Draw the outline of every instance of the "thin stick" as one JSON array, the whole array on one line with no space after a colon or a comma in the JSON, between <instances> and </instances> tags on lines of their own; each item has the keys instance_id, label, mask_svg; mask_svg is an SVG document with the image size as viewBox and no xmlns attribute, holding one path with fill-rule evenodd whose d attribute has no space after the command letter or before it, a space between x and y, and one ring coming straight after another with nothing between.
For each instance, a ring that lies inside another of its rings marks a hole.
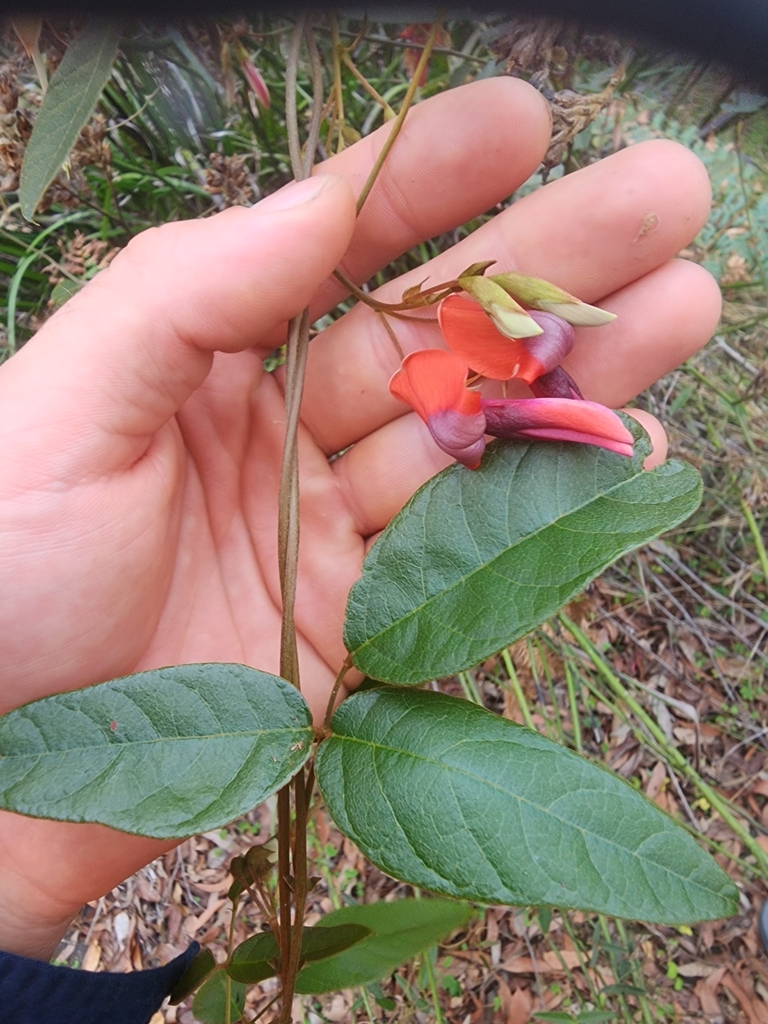
<instances>
[{"instance_id":1,"label":"thin stick","mask_svg":"<svg viewBox=\"0 0 768 1024\"><path fill-rule=\"evenodd\" d=\"M385 314L381 311L377 309L376 314L379 318L393 345L398 356L401 361L404 359L404 353L397 337L392 327L389 323Z\"/></svg>"},{"instance_id":2,"label":"thin stick","mask_svg":"<svg viewBox=\"0 0 768 1024\"><path fill-rule=\"evenodd\" d=\"M338 138L336 150L337 154L344 149L344 141L343 130L345 121L341 72L341 59L342 45L339 38L338 23L335 13L330 13L330 20L332 47L333 77L333 89L335 109L335 121ZM329 145L332 140L328 139Z\"/></svg>"},{"instance_id":3,"label":"thin stick","mask_svg":"<svg viewBox=\"0 0 768 1024\"><path fill-rule=\"evenodd\" d=\"M377 159L357 200L357 210L358 216L362 209L391 148L396 140L399 134L418 87L420 79L430 57L441 24L437 19L432 26L397 117Z\"/></svg>"},{"instance_id":4,"label":"thin stick","mask_svg":"<svg viewBox=\"0 0 768 1024\"><path fill-rule=\"evenodd\" d=\"M358 69L351 59L346 48L342 53L341 58L344 64L362 86L369 94L383 109L384 117L386 121L393 119L396 115L389 103L383 98Z\"/></svg>"},{"instance_id":5,"label":"thin stick","mask_svg":"<svg viewBox=\"0 0 768 1024\"><path fill-rule=\"evenodd\" d=\"M330 724L333 714L335 701L344 678L348 672L352 667L352 662L351 655L348 655L341 668L335 682L329 698L324 718L323 728L326 733L330 728Z\"/></svg>"}]
</instances>

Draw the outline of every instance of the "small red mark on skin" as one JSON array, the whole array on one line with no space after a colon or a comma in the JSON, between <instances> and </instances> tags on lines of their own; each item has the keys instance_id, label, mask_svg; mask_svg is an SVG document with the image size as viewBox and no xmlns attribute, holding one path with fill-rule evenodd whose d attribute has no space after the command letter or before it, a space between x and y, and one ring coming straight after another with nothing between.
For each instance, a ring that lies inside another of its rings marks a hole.
<instances>
[{"instance_id":1,"label":"small red mark on skin","mask_svg":"<svg viewBox=\"0 0 768 1024\"><path fill-rule=\"evenodd\" d=\"M115 732L118 726L118 725L117 721L113 720L110 723L109 727L111 732Z\"/></svg>"},{"instance_id":2,"label":"small red mark on skin","mask_svg":"<svg viewBox=\"0 0 768 1024\"><path fill-rule=\"evenodd\" d=\"M643 216L637 233L633 241L637 243L654 230L660 222L660 219L654 211L649 211Z\"/></svg>"}]
</instances>

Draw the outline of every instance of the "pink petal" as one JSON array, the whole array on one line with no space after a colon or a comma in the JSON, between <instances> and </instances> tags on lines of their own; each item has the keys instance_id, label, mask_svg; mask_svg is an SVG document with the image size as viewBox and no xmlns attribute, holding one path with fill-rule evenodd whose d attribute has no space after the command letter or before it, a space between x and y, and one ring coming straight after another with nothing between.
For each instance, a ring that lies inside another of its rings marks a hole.
<instances>
[{"instance_id":1,"label":"pink petal","mask_svg":"<svg viewBox=\"0 0 768 1024\"><path fill-rule=\"evenodd\" d=\"M572 441L600 446L625 456L633 455L633 438L616 413L599 403L562 398L537 398L533 399L481 400L486 417L487 432L502 438L535 437L544 439Z\"/></svg>"},{"instance_id":2,"label":"pink petal","mask_svg":"<svg viewBox=\"0 0 768 1024\"><path fill-rule=\"evenodd\" d=\"M260 72L249 59L241 63L241 67L248 83L255 95L257 99L265 109L269 109L270 105L270 96L268 88Z\"/></svg>"}]
</instances>

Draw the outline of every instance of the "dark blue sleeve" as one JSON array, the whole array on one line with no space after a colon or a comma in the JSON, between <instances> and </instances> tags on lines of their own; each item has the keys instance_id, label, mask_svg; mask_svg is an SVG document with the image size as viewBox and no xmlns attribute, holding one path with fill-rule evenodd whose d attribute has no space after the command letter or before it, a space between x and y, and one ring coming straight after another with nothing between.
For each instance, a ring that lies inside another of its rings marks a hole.
<instances>
[{"instance_id":1,"label":"dark blue sleeve","mask_svg":"<svg viewBox=\"0 0 768 1024\"><path fill-rule=\"evenodd\" d=\"M33 960L0 951L0 1021L4 1024L135 1024L146 1024L181 977L200 947L194 942L183 954L161 968L123 974L86 972Z\"/></svg>"}]
</instances>

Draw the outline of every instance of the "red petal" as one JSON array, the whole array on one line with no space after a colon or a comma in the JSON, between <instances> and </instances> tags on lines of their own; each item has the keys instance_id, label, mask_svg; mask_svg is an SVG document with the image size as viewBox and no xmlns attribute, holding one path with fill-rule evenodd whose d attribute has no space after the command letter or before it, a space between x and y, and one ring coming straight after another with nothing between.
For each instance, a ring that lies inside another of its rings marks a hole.
<instances>
[{"instance_id":1,"label":"red petal","mask_svg":"<svg viewBox=\"0 0 768 1024\"><path fill-rule=\"evenodd\" d=\"M508 338L500 333L479 304L460 295L450 295L439 305L438 318L443 336L449 348L464 358L474 371L489 378L503 380L515 377L530 383L546 370L539 361L530 354L522 341Z\"/></svg>"},{"instance_id":2,"label":"red petal","mask_svg":"<svg viewBox=\"0 0 768 1024\"><path fill-rule=\"evenodd\" d=\"M486 417L488 432L499 437L537 437L545 439L574 441L603 447L626 456L633 455L633 438L616 413L604 406L593 402L559 398L539 398L515 400L481 400Z\"/></svg>"},{"instance_id":3,"label":"red petal","mask_svg":"<svg viewBox=\"0 0 768 1024\"><path fill-rule=\"evenodd\" d=\"M442 450L471 468L476 468L484 450L485 417L482 410L480 395L466 388L467 365L458 355L441 350L424 350L408 355L390 381L389 389L394 396L409 404L426 423L435 441Z\"/></svg>"},{"instance_id":4,"label":"red petal","mask_svg":"<svg viewBox=\"0 0 768 1024\"><path fill-rule=\"evenodd\" d=\"M475 415L481 411L480 395L466 388L467 363L457 355L437 349L416 351L405 357L400 368L390 380L389 389L394 396L408 403L426 423L431 415L451 409L466 415Z\"/></svg>"}]
</instances>

